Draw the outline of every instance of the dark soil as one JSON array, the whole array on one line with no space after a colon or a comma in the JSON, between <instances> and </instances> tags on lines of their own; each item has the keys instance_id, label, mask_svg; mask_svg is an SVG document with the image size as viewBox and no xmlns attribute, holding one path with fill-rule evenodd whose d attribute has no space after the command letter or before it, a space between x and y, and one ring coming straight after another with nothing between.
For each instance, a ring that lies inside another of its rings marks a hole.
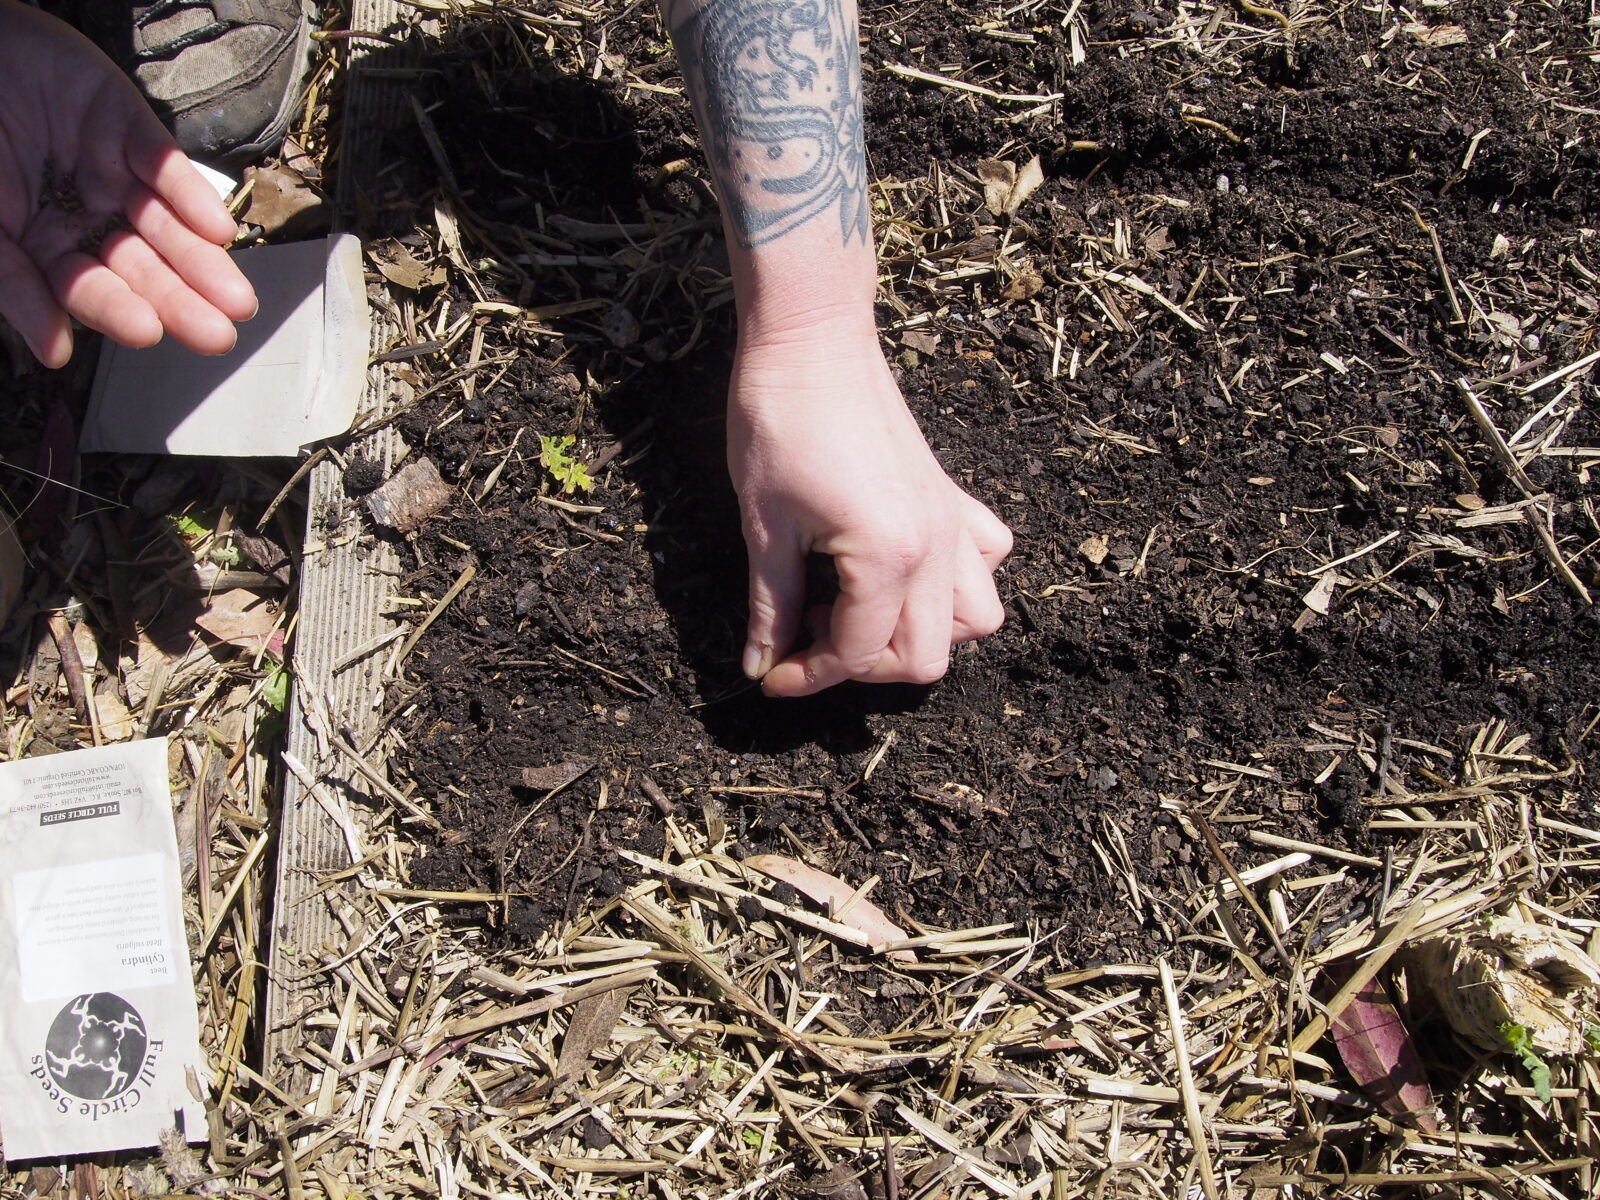
<instances>
[{"instance_id":1,"label":"dark soil","mask_svg":"<svg viewBox=\"0 0 1600 1200\"><path fill-rule=\"evenodd\" d=\"M464 492L417 540L408 591L438 598L469 562L477 576L417 646L394 717L409 771L448 829L414 866L418 886L523 891L505 935L518 941L625 880L609 846L657 847L663 807L719 806L746 849L806 855L853 881L879 875L878 903L934 927L1028 919L1061 931L1068 962L1144 956L1167 935L1149 909L1137 916L1093 849L1116 826L1144 885L1161 897L1216 872L1210 853L1182 837L1171 810L1215 806L1204 786L1238 762L1273 771L1215 815L1241 862L1256 854L1229 823L1382 852L1364 826L1376 775L1354 756L1335 772L1311 724L1456 748L1481 724L1502 719L1548 759L1593 768L1597 618L1554 574L1527 524L1456 525L1473 508L1522 498L1491 456L1455 382L1466 377L1509 435L1560 389L1523 396L1516 386L1586 354L1595 329L1600 160L1584 108L1596 103L1597 66L1581 22L1557 7L1458 0L1435 19L1460 26L1465 42L1433 46L1385 10L1350 7L1285 44L1266 17L1220 57L1188 51L1168 9L1089 3L1085 62L1075 67L1060 13L1033 12L993 39L956 5L873 6L864 15L871 151L885 229L885 343L906 394L947 469L1013 527L1018 545L1000 576L1009 619L998 635L958 652L948 678L930 689L845 687L803 702L764 700L738 673L746 572L719 422L733 332L687 101L634 86L679 84L654 19L641 9L583 30L590 69L579 73L493 26L463 28L424 85L478 254L501 261L480 279L490 300L601 303L517 340L485 317L485 359L509 341L520 357L468 400L446 387L406 418L406 438ZM402 239L430 219L438 169L409 131L367 224ZM1597 537L1580 457L1542 457L1527 472L1555 501L1555 533L1569 559ZM556 486L537 459L537 434L571 435L598 482L579 513L538 502ZM1009 220L984 209L977 160L1036 156L1047 181ZM1064 95L1044 115L890 74L887 63L958 73L999 93ZM631 258L570 222L688 222ZM1325 617L1304 606L1316 567L1396 535L1349 566ZM521 787L521 770L583 759L597 767L555 797ZM464 366L471 338L410 368L419 387ZM1594 403L1578 409L1559 444L1600 446ZM1138 277L1204 328L1128 287L1094 280L1095 268ZM1466 321L1455 321L1425 223L1436 231ZM994 262L996 272L938 280L937 272ZM1542 355L1549 362L1499 386L1491 381ZM1589 554L1573 566L1591 590L1600 585ZM1584 376L1563 404L1593 395ZM864 765L893 736L869 780Z\"/></svg>"}]
</instances>

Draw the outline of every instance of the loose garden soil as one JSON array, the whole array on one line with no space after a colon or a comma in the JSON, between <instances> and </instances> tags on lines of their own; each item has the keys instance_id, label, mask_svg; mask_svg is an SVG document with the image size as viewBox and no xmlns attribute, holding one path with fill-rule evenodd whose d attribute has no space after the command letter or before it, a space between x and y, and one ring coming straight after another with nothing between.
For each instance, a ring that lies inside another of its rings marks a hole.
<instances>
[{"instance_id":1,"label":"loose garden soil","mask_svg":"<svg viewBox=\"0 0 1600 1200\"><path fill-rule=\"evenodd\" d=\"M1469 412L1469 389L1508 438L1561 394L1515 447L1525 452L1563 421L1555 446L1600 446L1588 384L1521 388L1592 349L1600 156L1591 137L1597 74L1592 34L1562 6L1460 2L1406 22L1384 6L1344 8L1286 40L1272 18L1241 15L1231 55L1194 54L1174 13L1098 4L985 25L952 5L877 6L864 13L864 55L883 280L880 325L904 392L947 469L1016 531L1016 549L999 576L1009 618L999 634L958 652L948 678L932 688L846 686L806 701L765 700L738 673L746 572L719 417L734 337L720 251L686 101L654 17L635 10L604 26L603 52L580 74L494 24L464 25L428 80L428 110L455 181L442 190L435 156L397 144L394 194L373 198L372 220L423 256L413 198L450 192L482 241L474 294L456 273L449 302L512 301L548 315L531 331L483 314L476 389L427 392L402 421L407 442L459 486L459 500L415 539L405 590L436 600L470 563L477 575L419 642L392 710L405 769L436 802L445 831L414 867L419 887L517 892L504 937L523 940L626 878L612 847L652 848L664 809L716 804L746 850L802 854L850 879L882 878L874 897L888 912L941 928L1025 919L1057 931L1067 961L1137 958L1164 937L1156 909L1137 917L1110 882L1104 855L1121 856L1157 896L1207 877L1170 815L1238 764L1266 781L1238 811L1212 811L1230 846L1251 829L1382 854L1360 799L1405 788L1376 755L1333 762L1322 729L1451 747L1484 722L1501 718L1550 760L1591 768L1600 635L1574 585L1596 588L1594 508L1582 455L1533 455L1525 468L1574 578L1564 581L1515 507L1527 499ZM589 493L562 494L538 458L538 435L570 435L597 482ZM595 768L556 794L522 785L523 770L579 761ZM1038 157L1045 181L1006 216L1006 170ZM465 338L412 377L418 389L469 363ZM959 77L984 93L944 87L893 68ZM423 292L416 311L437 313L447 294ZM1002 183L991 210L980 176Z\"/></svg>"}]
</instances>

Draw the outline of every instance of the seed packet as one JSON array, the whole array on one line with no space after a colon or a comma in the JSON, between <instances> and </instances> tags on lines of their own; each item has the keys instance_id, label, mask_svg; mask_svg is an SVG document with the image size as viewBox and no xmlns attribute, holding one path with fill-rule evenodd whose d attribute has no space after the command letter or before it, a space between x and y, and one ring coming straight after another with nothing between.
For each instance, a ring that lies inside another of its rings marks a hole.
<instances>
[{"instance_id":1,"label":"seed packet","mask_svg":"<svg viewBox=\"0 0 1600 1200\"><path fill-rule=\"evenodd\" d=\"M180 872L167 771L167 742L156 739L0 764L0 1133L6 1159L14 1162L155 1146L165 1130L203 1138L204 1116L197 1092L200 1069L197 1010L183 921Z\"/></svg>"}]
</instances>

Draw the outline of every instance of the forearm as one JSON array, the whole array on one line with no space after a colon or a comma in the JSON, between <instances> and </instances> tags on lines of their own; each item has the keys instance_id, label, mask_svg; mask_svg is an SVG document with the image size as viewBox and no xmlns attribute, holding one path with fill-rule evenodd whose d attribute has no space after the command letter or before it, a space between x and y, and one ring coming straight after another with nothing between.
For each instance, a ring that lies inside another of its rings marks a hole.
<instances>
[{"instance_id":1,"label":"forearm","mask_svg":"<svg viewBox=\"0 0 1600 1200\"><path fill-rule=\"evenodd\" d=\"M723 209L743 341L786 340L816 329L871 331L875 273L861 116L861 84L855 0L660 0L683 69Z\"/></svg>"}]
</instances>

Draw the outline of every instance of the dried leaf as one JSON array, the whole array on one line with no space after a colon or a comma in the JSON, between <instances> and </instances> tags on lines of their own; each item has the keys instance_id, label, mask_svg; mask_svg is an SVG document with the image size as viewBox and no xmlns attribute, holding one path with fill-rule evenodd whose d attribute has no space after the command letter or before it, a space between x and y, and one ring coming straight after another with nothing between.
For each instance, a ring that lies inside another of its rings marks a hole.
<instances>
[{"instance_id":1,"label":"dried leaf","mask_svg":"<svg viewBox=\"0 0 1600 1200\"><path fill-rule=\"evenodd\" d=\"M1007 211L1007 203L1017 179L1017 169L1014 163L995 159L985 159L978 162L976 170L977 177L984 186L985 205L996 217Z\"/></svg>"},{"instance_id":2,"label":"dried leaf","mask_svg":"<svg viewBox=\"0 0 1600 1200\"><path fill-rule=\"evenodd\" d=\"M819 1200L866 1200L868 1194L857 1178L857 1173L844 1163L836 1163L821 1173L803 1182L797 1189L800 1194L815 1197Z\"/></svg>"},{"instance_id":3,"label":"dried leaf","mask_svg":"<svg viewBox=\"0 0 1600 1200\"><path fill-rule=\"evenodd\" d=\"M329 217L323 198L300 173L286 166L254 168L247 173L247 179L253 180L249 205L244 215L244 222L262 227L267 235L279 234L292 239L306 237L326 226Z\"/></svg>"},{"instance_id":4,"label":"dried leaf","mask_svg":"<svg viewBox=\"0 0 1600 1200\"><path fill-rule=\"evenodd\" d=\"M1169 226L1158 226L1145 236L1142 241L1143 248L1148 255L1157 256L1174 247L1175 243L1171 236Z\"/></svg>"},{"instance_id":5,"label":"dried leaf","mask_svg":"<svg viewBox=\"0 0 1600 1200\"><path fill-rule=\"evenodd\" d=\"M576 759L543 767L522 767L520 779L522 786L531 790L551 791L568 785L592 769L595 763L587 760Z\"/></svg>"},{"instance_id":6,"label":"dried leaf","mask_svg":"<svg viewBox=\"0 0 1600 1200\"><path fill-rule=\"evenodd\" d=\"M447 277L443 266L425 264L406 247L398 243L390 243L381 254L375 251L370 255L374 264L383 276L397 286L413 291L442 284Z\"/></svg>"},{"instance_id":7,"label":"dried leaf","mask_svg":"<svg viewBox=\"0 0 1600 1200\"><path fill-rule=\"evenodd\" d=\"M195 618L195 625L219 641L240 647L253 654L261 652L278 625L281 611L276 603L248 589L234 589L211 596L205 612Z\"/></svg>"},{"instance_id":8,"label":"dried leaf","mask_svg":"<svg viewBox=\"0 0 1600 1200\"><path fill-rule=\"evenodd\" d=\"M1388 999L1376 978L1364 984L1335 1021L1332 1029L1337 1050L1351 1076L1382 1111L1394 1116L1410 1116L1420 1130L1437 1133L1436 1103L1421 1062L1404 1021Z\"/></svg>"},{"instance_id":9,"label":"dried leaf","mask_svg":"<svg viewBox=\"0 0 1600 1200\"><path fill-rule=\"evenodd\" d=\"M469 271L470 267L464 250L458 222L450 202L446 199L441 198L435 201L434 212L436 225L442 243L450 260L462 271Z\"/></svg>"},{"instance_id":10,"label":"dried leaf","mask_svg":"<svg viewBox=\"0 0 1600 1200\"><path fill-rule=\"evenodd\" d=\"M1030 299L1043 289L1045 281L1037 271L1026 269L1019 272L1011 278L1002 290L1001 297L1006 300L1017 301Z\"/></svg>"},{"instance_id":11,"label":"dried leaf","mask_svg":"<svg viewBox=\"0 0 1600 1200\"><path fill-rule=\"evenodd\" d=\"M576 1079L581 1075L594 1052L608 1043L636 987L618 987L586 997L575 1004L561 1046L554 1081L556 1085Z\"/></svg>"},{"instance_id":12,"label":"dried leaf","mask_svg":"<svg viewBox=\"0 0 1600 1200\"><path fill-rule=\"evenodd\" d=\"M996 159L979 160L976 171L977 177L984 186L985 206L995 215L1013 216L1021 206L1045 181L1039 156L1035 156L1019 169L1014 163Z\"/></svg>"},{"instance_id":13,"label":"dried leaf","mask_svg":"<svg viewBox=\"0 0 1600 1200\"><path fill-rule=\"evenodd\" d=\"M639 320L626 308L620 305L612 305L600 322L602 332L612 345L620 349L625 349L638 343L642 330Z\"/></svg>"},{"instance_id":14,"label":"dried leaf","mask_svg":"<svg viewBox=\"0 0 1600 1200\"><path fill-rule=\"evenodd\" d=\"M743 859L743 864L775 880L788 884L827 910L839 922L864 934L876 945L907 938L907 932L890 920L883 911L866 899L859 899L840 915L834 915L856 890L840 879L792 858L773 854L760 854ZM890 959L905 961L915 958L908 950L889 954Z\"/></svg>"},{"instance_id":15,"label":"dried leaf","mask_svg":"<svg viewBox=\"0 0 1600 1200\"><path fill-rule=\"evenodd\" d=\"M1415 38L1425 46L1434 47L1445 47L1467 43L1469 37L1463 26L1451 24L1436 26L1430 26L1419 23L1409 23L1402 27L1405 33Z\"/></svg>"},{"instance_id":16,"label":"dried leaf","mask_svg":"<svg viewBox=\"0 0 1600 1200\"><path fill-rule=\"evenodd\" d=\"M902 344L908 348L930 357L934 355L938 347L940 339L940 335L920 330L908 330L901 335Z\"/></svg>"},{"instance_id":17,"label":"dried leaf","mask_svg":"<svg viewBox=\"0 0 1600 1200\"><path fill-rule=\"evenodd\" d=\"M1040 159L1037 155L1016 172L1015 180L1005 201L1005 211L1007 215L1015 215L1022 205L1043 183L1045 179Z\"/></svg>"}]
</instances>

